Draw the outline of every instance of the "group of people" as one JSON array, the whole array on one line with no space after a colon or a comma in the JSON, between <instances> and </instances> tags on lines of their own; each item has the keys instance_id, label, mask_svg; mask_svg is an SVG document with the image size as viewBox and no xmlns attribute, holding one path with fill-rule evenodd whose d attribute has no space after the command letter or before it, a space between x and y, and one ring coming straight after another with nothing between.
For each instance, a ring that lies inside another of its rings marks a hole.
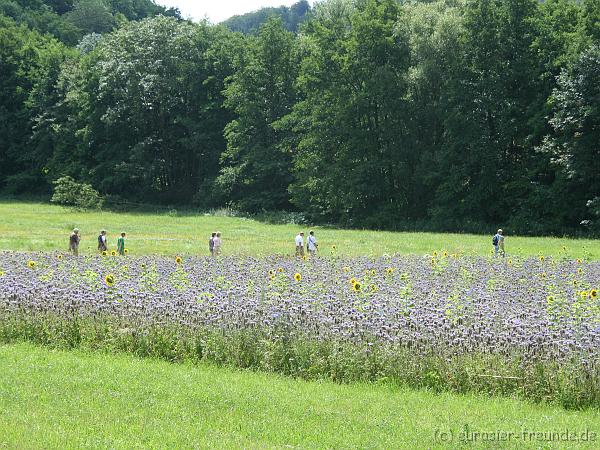
<instances>
[{"instance_id":1,"label":"group of people","mask_svg":"<svg viewBox=\"0 0 600 450\"><path fill-rule=\"evenodd\" d=\"M214 257L217 256L221 255L222 243L221 236L221 232L216 231L218 232L212 232L211 236L209 240L209 247L210 255Z\"/></svg>"},{"instance_id":2,"label":"group of people","mask_svg":"<svg viewBox=\"0 0 600 450\"><path fill-rule=\"evenodd\" d=\"M79 256L79 247L81 239L80 230L77 228L75 228L70 235L69 240L69 252L75 256ZM100 233L97 239L98 243L98 250L101 254L108 251L108 243L107 232L103 228ZM117 240L117 247L116 252L120 255L126 255L126 250L125 243L126 233L122 232Z\"/></svg>"},{"instance_id":3,"label":"group of people","mask_svg":"<svg viewBox=\"0 0 600 450\"><path fill-rule=\"evenodd\" d=\"M209 239L209 249L210 255L214 257L221 255L222 245L221 232L216 232L212 233ZM492 239L495 256L501 255L503 258L505 255L505 248L504 244L505 240L502 229L499 229ZM81 237L79 229L75 228L72 232L69 239L69 250L74 256L78 256ZM318 249L318 244L315 236L314 231L310 231L306 243L306 249L309 256L315 256ZM295 239L295 252L296 256L301 257L305 256L304 247L304 232L300 231ZM103 228L98 237L98 250L101 254L108 251L108 243L107 232ZM125 243L126 233L122 232L117 240L117 247L116 252L120 255L126 255L126 250Z\"/></svg>"},{"instance_id":4,"label":"group of people","mask_svg":"<svg viewBox=\"0 0 600 450\"><path fill-rule=\"evenodd\" d=\"M318 244L315 236L314 231L310 231L307 240L306 247L307 251L310 256L315 256L317 252L318 248ZM304 232L302 231L295 237L295 244L296 256L300 257L304 257Z\"/></svg>"}]
</instances>

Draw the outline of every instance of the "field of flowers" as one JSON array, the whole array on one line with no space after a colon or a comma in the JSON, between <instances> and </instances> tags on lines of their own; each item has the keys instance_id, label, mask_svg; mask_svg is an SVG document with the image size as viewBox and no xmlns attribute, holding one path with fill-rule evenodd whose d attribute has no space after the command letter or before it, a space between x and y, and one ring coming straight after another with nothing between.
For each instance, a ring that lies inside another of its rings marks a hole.
<instances>
[{"instance_id":1,"label":"field of flowers","mask_svg":"<svg viewBox=\"0 0 600 450\"><path fill-rule=\"evenodd\" d=\"M0 342L24 340L59 347L122 351L174 360L202 360L312 379L325 377L342 382L363 381L403 384L419 388L512 395L578 408L600 404L600 262L544 258L516 259L461 257L444 253L422 256L386 256L379 258L320 258L304 260L274 257L256 259L247 257L203 258L126 257L102 256L73 258L63 254L0 252Z\"/></svg>"}]
</instances>

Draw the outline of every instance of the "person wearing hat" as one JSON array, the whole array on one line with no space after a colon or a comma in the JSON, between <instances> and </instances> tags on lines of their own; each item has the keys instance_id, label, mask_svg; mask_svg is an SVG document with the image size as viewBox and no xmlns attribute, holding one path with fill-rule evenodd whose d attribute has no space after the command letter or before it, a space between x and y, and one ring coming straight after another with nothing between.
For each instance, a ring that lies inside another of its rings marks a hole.
<instances>
[{"instance_id":1,"label":"person wearing hat","mask_svg":"<svg viewBox=\"0 0 600 450\"><path fill-rule=\"evenodd\" d=\"M107 245L107 241L106 230L101 230L100 234L98 237L98 249L100 253L105 252L106 252L108 248Z\"/></svg>"},{"instance_id":2,"label":"person wearing hat","mask_svg":"<svg viewBox=\"0 0 600 450\"><path fill-rule=\"evenodd\" d=\"M80 237L78 228L75 228L71 234L69 240L69 250L74 256L78 256L78 249L81 237Z\"/></svg>"},{"instance_id":3,"label":"person wearing hat","mask_svg":"<svg viewBox=\"0 0 600 450\"><path fill-rule=\"evenodd\" d=\"M505 256L504 241L503 230L499 229L493 238L494 254L496 257L500 253L503 257Z\"/></svg>"}]
</instances>

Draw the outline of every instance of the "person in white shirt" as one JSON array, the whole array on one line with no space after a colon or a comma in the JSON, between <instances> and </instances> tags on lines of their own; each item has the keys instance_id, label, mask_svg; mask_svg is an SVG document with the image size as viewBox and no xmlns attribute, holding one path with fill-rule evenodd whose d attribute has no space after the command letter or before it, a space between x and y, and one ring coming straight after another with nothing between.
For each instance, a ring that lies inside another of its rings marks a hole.
<instances>
[{"instance_id":1,"label":"person in white shirt","mask_svg":"<svg viewBox=\"0 0 600 450\"><path fill-rule=\"evenodd\" d=\"M221 232L216 232L216 234L214 238L213 239L213 255L216 256L220 256L221 254L222 241L221 238Z\"/></svg>"},{"instance_id":2,"label":"person in white shirt","mask_svg":"<svg viewBox=\"0 0 600 450\"><path fill-rule=\"evenodd\" d=\"M314 235L314 231L310 231L309 234L307 241L307 249L310 256L315 256L317 251L318 245L316 238Z\"/></svg>"},{"instance_id":3,"label":"person in white shirt","mask_svg":"<svg viewBox=\"0 0 600 450\"><path fill-rule=\"evenodd\" d=\"M304 232L300 232L296 237L295 239L296 251L296 256L300 256L300 257L304 256Z\"/></svg>"}]
</instances>

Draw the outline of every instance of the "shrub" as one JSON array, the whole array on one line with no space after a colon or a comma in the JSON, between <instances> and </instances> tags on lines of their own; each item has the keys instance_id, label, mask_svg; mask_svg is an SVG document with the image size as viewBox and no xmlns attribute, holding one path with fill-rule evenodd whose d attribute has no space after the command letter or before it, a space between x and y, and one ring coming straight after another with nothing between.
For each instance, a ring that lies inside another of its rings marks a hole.
<instances>
[{"instance_id":1,"label":"shrub","mask_svg":"<svg viewBox=\"0 0 600 450\"><path fill-rule=\"evenodd\" d=\"M66 206L70 206L79 209L101 209L105 199L91 185L76 182L71 176L64 176L53 182L54 186L54 191L51 202Z\"/></svg>"}]
</instances>

